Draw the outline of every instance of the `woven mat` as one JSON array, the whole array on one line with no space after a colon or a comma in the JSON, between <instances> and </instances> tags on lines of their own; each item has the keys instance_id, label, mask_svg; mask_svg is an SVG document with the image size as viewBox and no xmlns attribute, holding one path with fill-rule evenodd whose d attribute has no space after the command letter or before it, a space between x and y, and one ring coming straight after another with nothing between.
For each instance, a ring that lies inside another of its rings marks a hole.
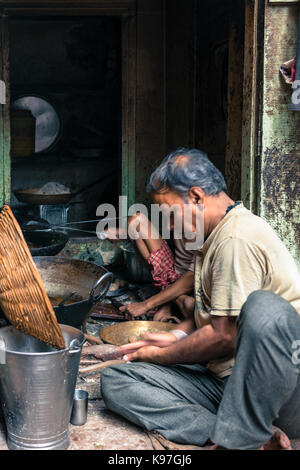
<instances>
[{"instance_id":1,"label":"woven mat","mask_svg":"<svg viewBox=\"0 0 300 470\"><path fill-rule=\"evenodd\" d=\"M40 274L35 265L21 230L9 206L4 206L0 214L0 304L5 315L14 326L21 331L49 344L54 347L60 349L65 349L65 342L59 326L52 306L47 294Z\"/></svg>"}]
</instances>

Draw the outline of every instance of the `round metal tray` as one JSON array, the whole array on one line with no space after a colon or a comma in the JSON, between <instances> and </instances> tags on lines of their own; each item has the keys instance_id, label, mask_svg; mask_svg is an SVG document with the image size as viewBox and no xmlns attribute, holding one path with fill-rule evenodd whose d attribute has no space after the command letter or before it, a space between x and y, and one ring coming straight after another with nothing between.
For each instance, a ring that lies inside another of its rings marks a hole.
<instances>
[{"instance_id":1,"label":"round metal tray","mask_svg":"<svg viewBox=\"0 0 300 470\"><path fill-rule=\"evenodd\" d=\"M104 328L100 331L99 335L102 340L107 343L119 346L135 341L142 340L145 332L157 333L160 332L169 331L176 328L173 323L168 323L152 321L129 321L121 323L115 324Z\"/></svg>"}]
</instances>

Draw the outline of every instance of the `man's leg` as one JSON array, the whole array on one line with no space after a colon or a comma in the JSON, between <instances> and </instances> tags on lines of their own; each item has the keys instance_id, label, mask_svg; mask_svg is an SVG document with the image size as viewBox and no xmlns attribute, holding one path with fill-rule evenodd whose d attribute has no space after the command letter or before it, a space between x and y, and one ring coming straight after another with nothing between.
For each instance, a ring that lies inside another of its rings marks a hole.
<instances>
[{"instance_id":1,"label":"man's leg","mask_svg":"<svg viewBox=\"0 0 300 470\"><path fill-rule=\"evenodd\" d=\"M184 444L205 445L212 431L216 416L217 409L221 399L226 380L217 378L201 365L164 367L152 364L140 363L133 363L108 368L101 374L102 393L105 403L108 408L149 431L157 431L167 439Z\"/></svg>"},{"instance_id":2,"label":"man's leg","mask_svg":"<svg viewBox=\"0 0 300 470\"><path fill-rule=\"evenodd\" d=\"M229 449L258 449L269 441L273 433L273 423L281 426L282 430L288 433L289 437L300 436L300 365L293 363L292 359L294 352L293 346L300 338L300 317L290 303L274 293L266 291L256 291L249 296L242 309L238 323L238 332L236 352L236 360L232 374L228 380L218 412L214 430L210 437L214 443Z\"/></svg>"}]
</instances>

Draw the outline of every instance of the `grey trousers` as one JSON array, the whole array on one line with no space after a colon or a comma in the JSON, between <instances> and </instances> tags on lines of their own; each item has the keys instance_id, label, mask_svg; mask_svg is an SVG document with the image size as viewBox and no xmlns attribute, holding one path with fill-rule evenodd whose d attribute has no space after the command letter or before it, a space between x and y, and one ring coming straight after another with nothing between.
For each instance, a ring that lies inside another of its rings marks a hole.
<instances>
[{"instance_id":1,"label":"grey trousers","mask_svg":"<svg viewBox=\"0 0 300 470\"><path fill-rule=\"evenodd\" d=\"M295 309L286 301L277 295L266 291L256 291L251 294L243 306L238 321L238 333L236 347L236 362L230 377L223 379L218 378L202 365L187 365L161 366L145 363L132 363L111 367L103 371L101 379L102 395L108 408L149 431L154 430L161 434L167 439L180 443L202 446L209 440L230 449L257 449L272 437L272 424L277 425L291 437L300 437L300 351L300 318Z\"/></svg>"}]
</instances>

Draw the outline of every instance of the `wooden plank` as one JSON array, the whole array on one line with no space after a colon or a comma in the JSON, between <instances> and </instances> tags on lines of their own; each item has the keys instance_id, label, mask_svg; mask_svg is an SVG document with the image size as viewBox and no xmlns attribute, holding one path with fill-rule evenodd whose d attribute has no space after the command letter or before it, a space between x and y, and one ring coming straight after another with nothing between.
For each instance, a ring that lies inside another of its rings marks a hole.
<instances>
[{"instance_id":1,"label":"wooden plank","mask_svg":"<svg viewBox=\"0 0 300 470\"><path fill-rule=\"evenodd\" d=\"M128 196L128 205L132 205L135 201L136 172L135 171L136 147L136 57L136 17L123 18L122 33L122 72L123 76L122 111L122 180L121 184L122 188L122 195Z\"/></svg>"},{"instance_id":2,"label":"wooden plank","mask_svg":"<svg viewBox=\"0 0 300 470\"><path fill-rule=\"evenodd\" d=\"M8 30L8 22L6 16L1 16L0 19L0 75L1 73L0 79L4 81L6 88L6 104L0 104L0 207L10 202L10 122L9 111L10 107L9 84L9 53Z\"/></svg>"},{"instance_id":3,"label":"wooden plank","mask_svg":"<svg viewBox=\"0 0 300 470\"><path fill-rule=\"evenodd\" d=\"M241 160L242 138L242 120L243 98L243 77L242 70L244 51L244 34L243 21L232 20L230 27L229 38L228 76L228 113L226 135L226 150L225 177L229 194L235 200L241 200Z\"/></svg>"},{"instance_id":4,"label":"wooden plank","mask_svg":"<svg viewBox=\"0 0 300 470\"><path fill-rule=\"evenodd\" d=\"M271 5L277 5L275 6L282 5L290 6L293 5L300 5L300 1L298 0L268 0L268 3Z\"/></svg>"},{"instance_id":5,"label":"wooden plank","mask_svg":"<svg viewBox=\"0 0 300 470\"><path fill-rule=\"evenodd\" d=\"M0 8L10 8L14 9L21 8L63 8L67 7L74 8L86 6L84 7L88 8L99 7L108 9L110 8L127 9L131 8L135 9L136 0L71 0L0 0Z\"/></svg>"},{"instance_id":6,"label":"wooden plank","mask_svg":"<svg viewBox=\"0 0 300 470\"><path fill-rule=\"evenodd\" d=\"M198 90L197 84L198 56L197 52L198 38L196 33L198 25L198 14L196 11L198 2L191 0L187 3L186 0L174 0L166 3L166 51L165 58L166 62L165 71L166 95L166 148L167 152L174 150L178 147L187 146L191 147L195 146L196 107L196 94Z\"/></svg>"},{"instance_id":7,"label":"wooden plank","mask_svg":"<svg viewBox=\"0 0 300 470\"><path fill-rule=\"evenodd\" d=\"M164 102L165 98L164 93L164 74L165 70L164 59L164 31L163 0L139 0L137 11L137 74L136 119L136 202L150 202L151 198L146 192L146 188L151 172L163 158L165 153L164 142L164 127L165 119L164 115L165 107Z\"/></svg>"},{"instance_id":8,"label":"wooden plank","mask_svg":"<svg viewBox=\"0 0 300 470\"><path fill-rule=\"evenodd\" d=\"M259 213L259 197L260 192L259 179L260 152L261 138L260 130L262 107L262 81L263 61L262 54L263 36L264 0L247 0L245 6L245 37L244 60L243 113L242 141L241 178L241 191L242 199L247 207L255 213Z\"/></svg>"},{"instance_id":9,"label":"wooden plank","mask_svg":"<svg viewBox=\"0 0 300 470\"><path fill-rule=\"evenodd\" d=\"M50 1L34 0L29 1L25 0L6 1L0 0L0 8L3 8L4 13L12 17L33 16L31 17L43 15L47 16L66 15L78 16L87 14L92 16L95 15L123 16L134 15L136 10L136 0L90 0L86 1L80 0L54 0Z\"/></svg>"}]
</instances>

